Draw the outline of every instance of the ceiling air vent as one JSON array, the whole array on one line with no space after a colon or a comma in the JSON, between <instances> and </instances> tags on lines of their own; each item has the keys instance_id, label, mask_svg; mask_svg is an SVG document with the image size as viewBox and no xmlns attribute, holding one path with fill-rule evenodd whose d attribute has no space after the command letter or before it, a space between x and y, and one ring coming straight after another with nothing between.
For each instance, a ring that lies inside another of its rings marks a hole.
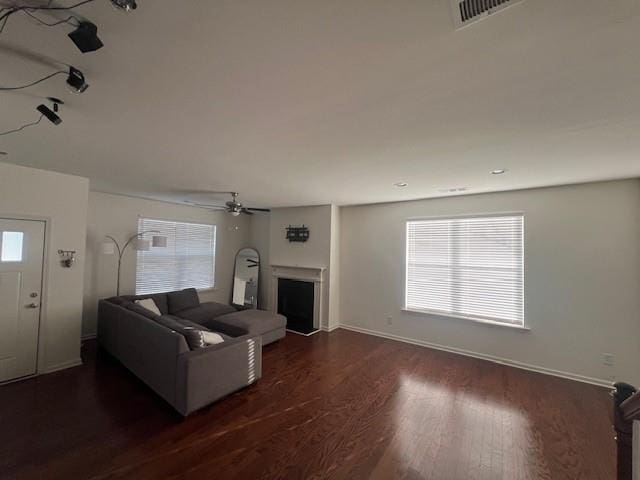
<instances>
[{"instance_id":1,"label":"ceiling air vent","mask_svg":"<svg viewBox=\"0 0 640 480\"><path fill-rule=\"evenodd\" d=\"M524 0L451 0L453 12L454 20L456 28L460 28L482 19L496 12L523 1Z\"/></svg>"}]
</instances>

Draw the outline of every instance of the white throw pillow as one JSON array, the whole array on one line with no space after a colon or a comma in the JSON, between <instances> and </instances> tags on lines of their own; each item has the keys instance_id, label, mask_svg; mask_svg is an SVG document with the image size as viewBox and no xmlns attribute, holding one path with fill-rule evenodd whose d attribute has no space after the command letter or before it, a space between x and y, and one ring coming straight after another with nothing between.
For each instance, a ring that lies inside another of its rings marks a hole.
<instances>
[{"instance_id":1,"label":"white throw pillow","mask_svg":"<svg viewBox=\"0 0 640 480\"><path fill-rule=\"evenodd\" d=\"M159 316L162 314L153 299L149 298L146 299L139 300L135 300L135 303L148 310Z\"/></svg>"},{"instance_id":2,"label":"white throw pillow","mask_svg":"<svg viewBox=\"0 0 640 480\"><path fill-rule=\"evenodd\" d=\"M204 342L208 345L213 345L218 344L224 342L224 338L220 335L219 334L214 332L202 331Z\"/></svg>"}]
</instances>

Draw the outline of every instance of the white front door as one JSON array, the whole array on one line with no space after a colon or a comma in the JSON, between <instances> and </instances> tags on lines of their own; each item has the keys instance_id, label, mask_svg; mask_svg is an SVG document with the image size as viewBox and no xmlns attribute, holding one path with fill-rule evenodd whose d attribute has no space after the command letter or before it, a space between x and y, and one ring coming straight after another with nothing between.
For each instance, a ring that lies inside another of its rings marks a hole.
<instances>
[{"instance_id":1,"label":"white front door","mask_svg":"<svg viewBox=\"0 0 640 480\"><path fill-rule=\"evenodd\" d=\"M0 382L35 374L36 370L44 252L45 222L41 221L5 219L0 218Z\"/></svg>"}]
</instances>

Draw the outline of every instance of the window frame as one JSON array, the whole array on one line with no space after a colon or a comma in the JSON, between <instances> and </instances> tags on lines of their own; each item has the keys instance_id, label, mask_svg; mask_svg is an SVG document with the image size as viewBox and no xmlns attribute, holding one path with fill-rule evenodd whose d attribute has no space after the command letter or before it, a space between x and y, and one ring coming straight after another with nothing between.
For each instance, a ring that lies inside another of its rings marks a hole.
<instances>
[{"instance_id":1,"label":"window frame","mask_svg":"<svg viewBox=\"0 0 640 480\"><path fill-rule=\"evenodd\" d=\"M214 246L213 253L212 278L212 285L209 287L200 288L196 287L190 287L186 286L181 288L195 288L199 292L208 292L217 290L217 278L216 272L217 264L218 236L218 227L217 223L212 223L201 221L188 221L157 217L138 215L137 220L137 230L140 231L140 221L145 220L181 224L200 225L213 227L213 242ZM135 295L152 295L155 293L138 293L138 284L137 279L139 264L139 252L136 252L135 273ZM155 292L159 294L164 292Z\"/></svg>"},{"instance_id":2,"label":"window frame","mask_svg":"<svg viewBox=\"0 0 640 480\"><path fill-rule=\"evenodd\" d=\"M0 230L0 264L19 264L24 263L28 260L25 257L26 250L25 246L26 244L25 239L26 241L25 231L4 230ZM20 247L20 259L4 260L2 256L4 252L5 239L4 234L6 233L19 234L21 238Z\"/></svg>"},{"instance_id":3,"label":"window frame","mask_svg":"<svg viewBox=\"0 0 640 480\"><path fill-rule=\"evenodd\" d=\"M432 317L438 317L476 323L491 326L504 327L510 329L526 331L531 330L527 317L526 300L526 253L525 213L521 211L508 211L504 212L424 216L406 217L404 224L405 246L404 279L404 304L400 311L411 314ZM465 219L511 217L518 216L522 217L522 271L521 276L522 298L522 323L511 323L488 317L465 315L441 310L409 308L408 303L409 259L409 238L408 231L410 222Z\"/></svg>"}]
</instances>

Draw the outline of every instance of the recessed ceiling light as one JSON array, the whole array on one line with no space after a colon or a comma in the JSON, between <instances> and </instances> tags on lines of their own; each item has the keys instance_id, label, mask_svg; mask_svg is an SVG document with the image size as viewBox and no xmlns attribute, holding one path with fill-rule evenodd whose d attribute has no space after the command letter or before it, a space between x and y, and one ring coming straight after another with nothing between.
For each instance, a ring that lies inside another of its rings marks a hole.
<instances>
[{"instance_id":1,"label":"recessed ceiling light","mask_svg":"<svg viewBox=\"0 0 640 480\"><path fill-rule=\"evenodd\" d=\"M499 175L503 174L508 170L504 169L496 169L491 171L491 174L495 175Z\"/></svg>"},{"instance_id":2,"label":"recessed ceiling light","mask_svg":"<svg viewBox=\"0 0 640 480\"><path fill-rule=\"evenodd\" d=\"M408 183L404 182L396 182L398 183L394 183L394 186L401 188L407 187L408 185Z\"/></svg>"}]
</instances>

